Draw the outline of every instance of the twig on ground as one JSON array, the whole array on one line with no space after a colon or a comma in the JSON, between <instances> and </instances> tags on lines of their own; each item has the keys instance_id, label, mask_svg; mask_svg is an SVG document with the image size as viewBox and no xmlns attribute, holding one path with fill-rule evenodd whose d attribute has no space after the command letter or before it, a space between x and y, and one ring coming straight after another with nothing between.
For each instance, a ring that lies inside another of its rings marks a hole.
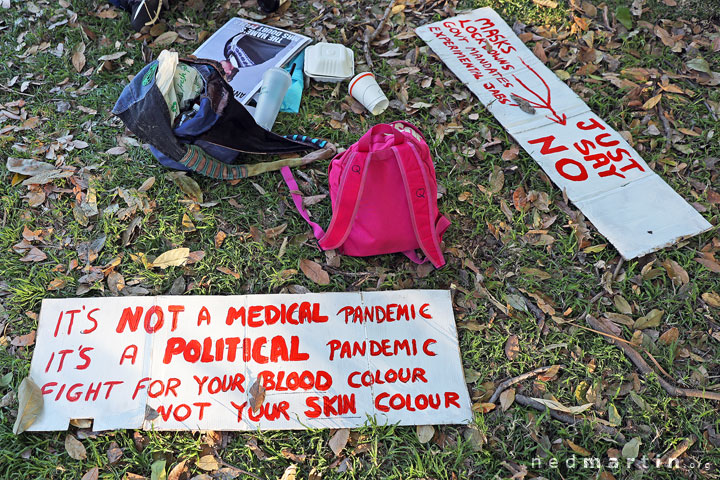
<instances>
[{"instance_id":1,"label":"twig on ground","mask_svg":"<svg viewBox=\"0 0 720 480\"><path fill-rule=\"evenodd\" d=\"M490 398L488 402L491 403L496 403L497 400L502 392L514 385L523 381L527 379L532 378L541 373L543 373L553 367L551 366L543 366L515 377L510 378L500 383L493 394ZM562 364L560 367L561 368L565 367Z\"/></svg>"},{"instance_id":2,"label":"twig on ground","mask_svg":"<svg viewBox=\"0 0 720 480\"><path fill-rule=\"evenodd\" d=\"M621 268L624 263L624 260L621 256L620 259L617 264L613 273L612 280L613 282L616 279Z\"/></svg>"},{"instance_id":3,"label":"twig on ground","mask_svg":"<svg viewBox=\"0 0 720 480\"><path fill-rule=\"evenodd\" d=\"M651 374L655 374L659 383L668 394L675 397L685 397L702 398L708 400L720 401L720 392L711 392L694 389L679 388L664 379L653 370L643 358L638 351L633 348L629 343L615 336L608 333L603 327L602 323L597 319L588 315L585 320L595 329L600 333L609 338L614 344L620 348L636 367L644 378Z\"/></svg>"},{"instance_id":4,"label":"twig on ground","mask_svg":"<svg viewBox=\"0 0 720 480\"><path fill-rule=\"evenodd\" d=\"M670 465L671 462L675 460L691 447L697 441L697 437L693 435L685 439L674 449L669 452L661 458L660 463L662 465Z\"/></svg>"},{"instance_id":5,"label":"twig on ground","mask_svg":"<svg viewBox=\"0 0 720 480\"><path fill-rule=\"evenodd\" d=\"M0 88L1 88L6 91L14 94L27 96L32 97L36 96L34 94L17 91L4 85L0 84Z\"/></svg>"},{"instance_id":6,"label":"twig on ground","mask_svg":"<svg viewBox=\"0 0 720 480\"><path fill-rule=\"evenodd\" d=\"M373 64L371 56L370 49L371 44L382 30L384 27L389 17L393 7L395 6L396 0L391 0L386 9L378 25L374 31L370 36L366 34L364 44L363 46L366 62L369 68L372 68Z\"/></svg>"},{"instance_id":7,"label":"twig on ground","mask_svg":"<svg viewBox=\"0 0 720 480\"><path fill-rule=\"evenodd\" d=\"M718 121L719 119L717 115L716 115L714 111L705 99L703 102L706 107L715 121Z\"/></svg>"},{"instance_id":8,"label":"twig on ground","mask_svg":"<svg viewBox=\"0 0 720 480\"><path fill-rule=\"evenodd\" d=\"M660 103L657 104L658 115L662 122L665 131L666 143L665 147L666 151L670 150L672 139L672 130L670 126L669 122Z\"/></svg>"},{"instance_id":9,"label":"twig on ground","mask_svg":"<svg viewBox=\"0 0 720 480\"><path fill-rule=\"evenodd\" d=\"M591 419L584 416L576 416L560 412L550 409L546 406L530 398L523 395L515 394L515 402L523 406L530 407L543 412L547 410L552 418L571 425L575 425L587 422L598 433L610 435L623 444L625 440L624 435L616 429L600 423L594 423Z\"/></svg>"}]
</instances>

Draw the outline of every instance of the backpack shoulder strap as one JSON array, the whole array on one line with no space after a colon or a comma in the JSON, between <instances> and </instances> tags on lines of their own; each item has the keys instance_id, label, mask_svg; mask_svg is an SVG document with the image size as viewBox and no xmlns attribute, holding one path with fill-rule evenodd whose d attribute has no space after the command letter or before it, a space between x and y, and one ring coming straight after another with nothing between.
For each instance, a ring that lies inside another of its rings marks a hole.
<instances>
[{"instance_id":1,"label":"backpack shoulder strap","mask_svg":"<svg viewBox=\"0 0 720 480\"><path fill-rule=\"evenodd\" d=\"M445 262L440 245L440 237L449 224L448 220L437 212L435 199L430 197L435 194L435 189L431 188L431 182L425 166L415 145L410 142L392 147L399 166L403 181L414 231L421 249L436 268L443 266ZM413 261L417 261L417 256L408 255Z\"/></svg>"},{"instance_id":2,"label":"backpack shoulder strap","mask_svg":"<svg viewBox=\"0 0 720 480\"><path fill-rule=\"evenodd\" d=\"M319 240L320 247L324 250L329 250L337 248L344 243L350 232L355 219L362 194L364 190L367 173L371 160L371 154L367 152L356 151L350 153L348 161L343 170L339 183L336 203L333 207L333 215L326 233Z\"/></svg>"}]
</instances>

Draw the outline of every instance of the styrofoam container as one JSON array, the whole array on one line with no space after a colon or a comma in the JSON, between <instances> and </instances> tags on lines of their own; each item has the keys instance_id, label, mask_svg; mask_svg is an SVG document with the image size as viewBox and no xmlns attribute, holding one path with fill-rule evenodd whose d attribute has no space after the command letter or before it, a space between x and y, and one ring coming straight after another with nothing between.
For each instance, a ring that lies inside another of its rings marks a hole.
<instances>
[{"instance_id":1,"label":"styrofoam container","mask_svg":"<svg viewBox=\"0 0 720 480\"><path fill-rule=\"evenodd\" d=\"M354 74L354 54L352 50L340 44L321 42L307 48L305 52L304 71L305 75L318 81L331 82L339 82L351 78Z\"/></svg>"}]
</instances>

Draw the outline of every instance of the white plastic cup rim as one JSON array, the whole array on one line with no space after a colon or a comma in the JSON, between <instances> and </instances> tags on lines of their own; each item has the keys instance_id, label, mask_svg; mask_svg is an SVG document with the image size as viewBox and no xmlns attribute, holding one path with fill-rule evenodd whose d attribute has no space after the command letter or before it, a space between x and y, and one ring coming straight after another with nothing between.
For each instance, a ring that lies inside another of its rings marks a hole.
<instances>
[{"instance_id":1,"label":"white plastic cup rim","mask_svg":"<svg viewBox=\"0 0 720 480\"><path fill-rule=\"evenodd\" d=\"M377 83L373 72L365 72L357 75L350 81L349 88L349 94L366 107L373 115L377 115L383 112L390 103L384 93ZM359 82L365 79L362 83L365 84L362 92L356 92L353 96L353 90ZM371 99L365 97L368 92L374 94Z\"/></svg>"}]
</instances>

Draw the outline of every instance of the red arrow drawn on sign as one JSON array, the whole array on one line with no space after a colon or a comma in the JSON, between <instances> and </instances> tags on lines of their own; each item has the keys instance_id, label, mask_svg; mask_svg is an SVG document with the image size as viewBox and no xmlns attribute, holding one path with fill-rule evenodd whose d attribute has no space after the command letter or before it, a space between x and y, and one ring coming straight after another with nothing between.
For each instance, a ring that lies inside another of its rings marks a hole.
<instances>
[{"instance_id":1,"label":"red arrow drawn on sign","mask_svg":"<svg viewBox=\"0 0 720 480\"><path fill-rule=\"evenodd\" d=\"M534 95L539 101L530 100L516 93L514 95L527 102L533 107L537 109L546 109L550 111L552 115L545 116L552 121L565 126L567 122L567 117L565 114L559 115L553 108L551 102L551 90L546 82L536 71L521 58L519 59L528 69L534 73L543 84L547 91L547 98L544 98L530 88L521 80L516 75L512 75L518 83L530 93Z\"/></svg>"}]
</instances>

